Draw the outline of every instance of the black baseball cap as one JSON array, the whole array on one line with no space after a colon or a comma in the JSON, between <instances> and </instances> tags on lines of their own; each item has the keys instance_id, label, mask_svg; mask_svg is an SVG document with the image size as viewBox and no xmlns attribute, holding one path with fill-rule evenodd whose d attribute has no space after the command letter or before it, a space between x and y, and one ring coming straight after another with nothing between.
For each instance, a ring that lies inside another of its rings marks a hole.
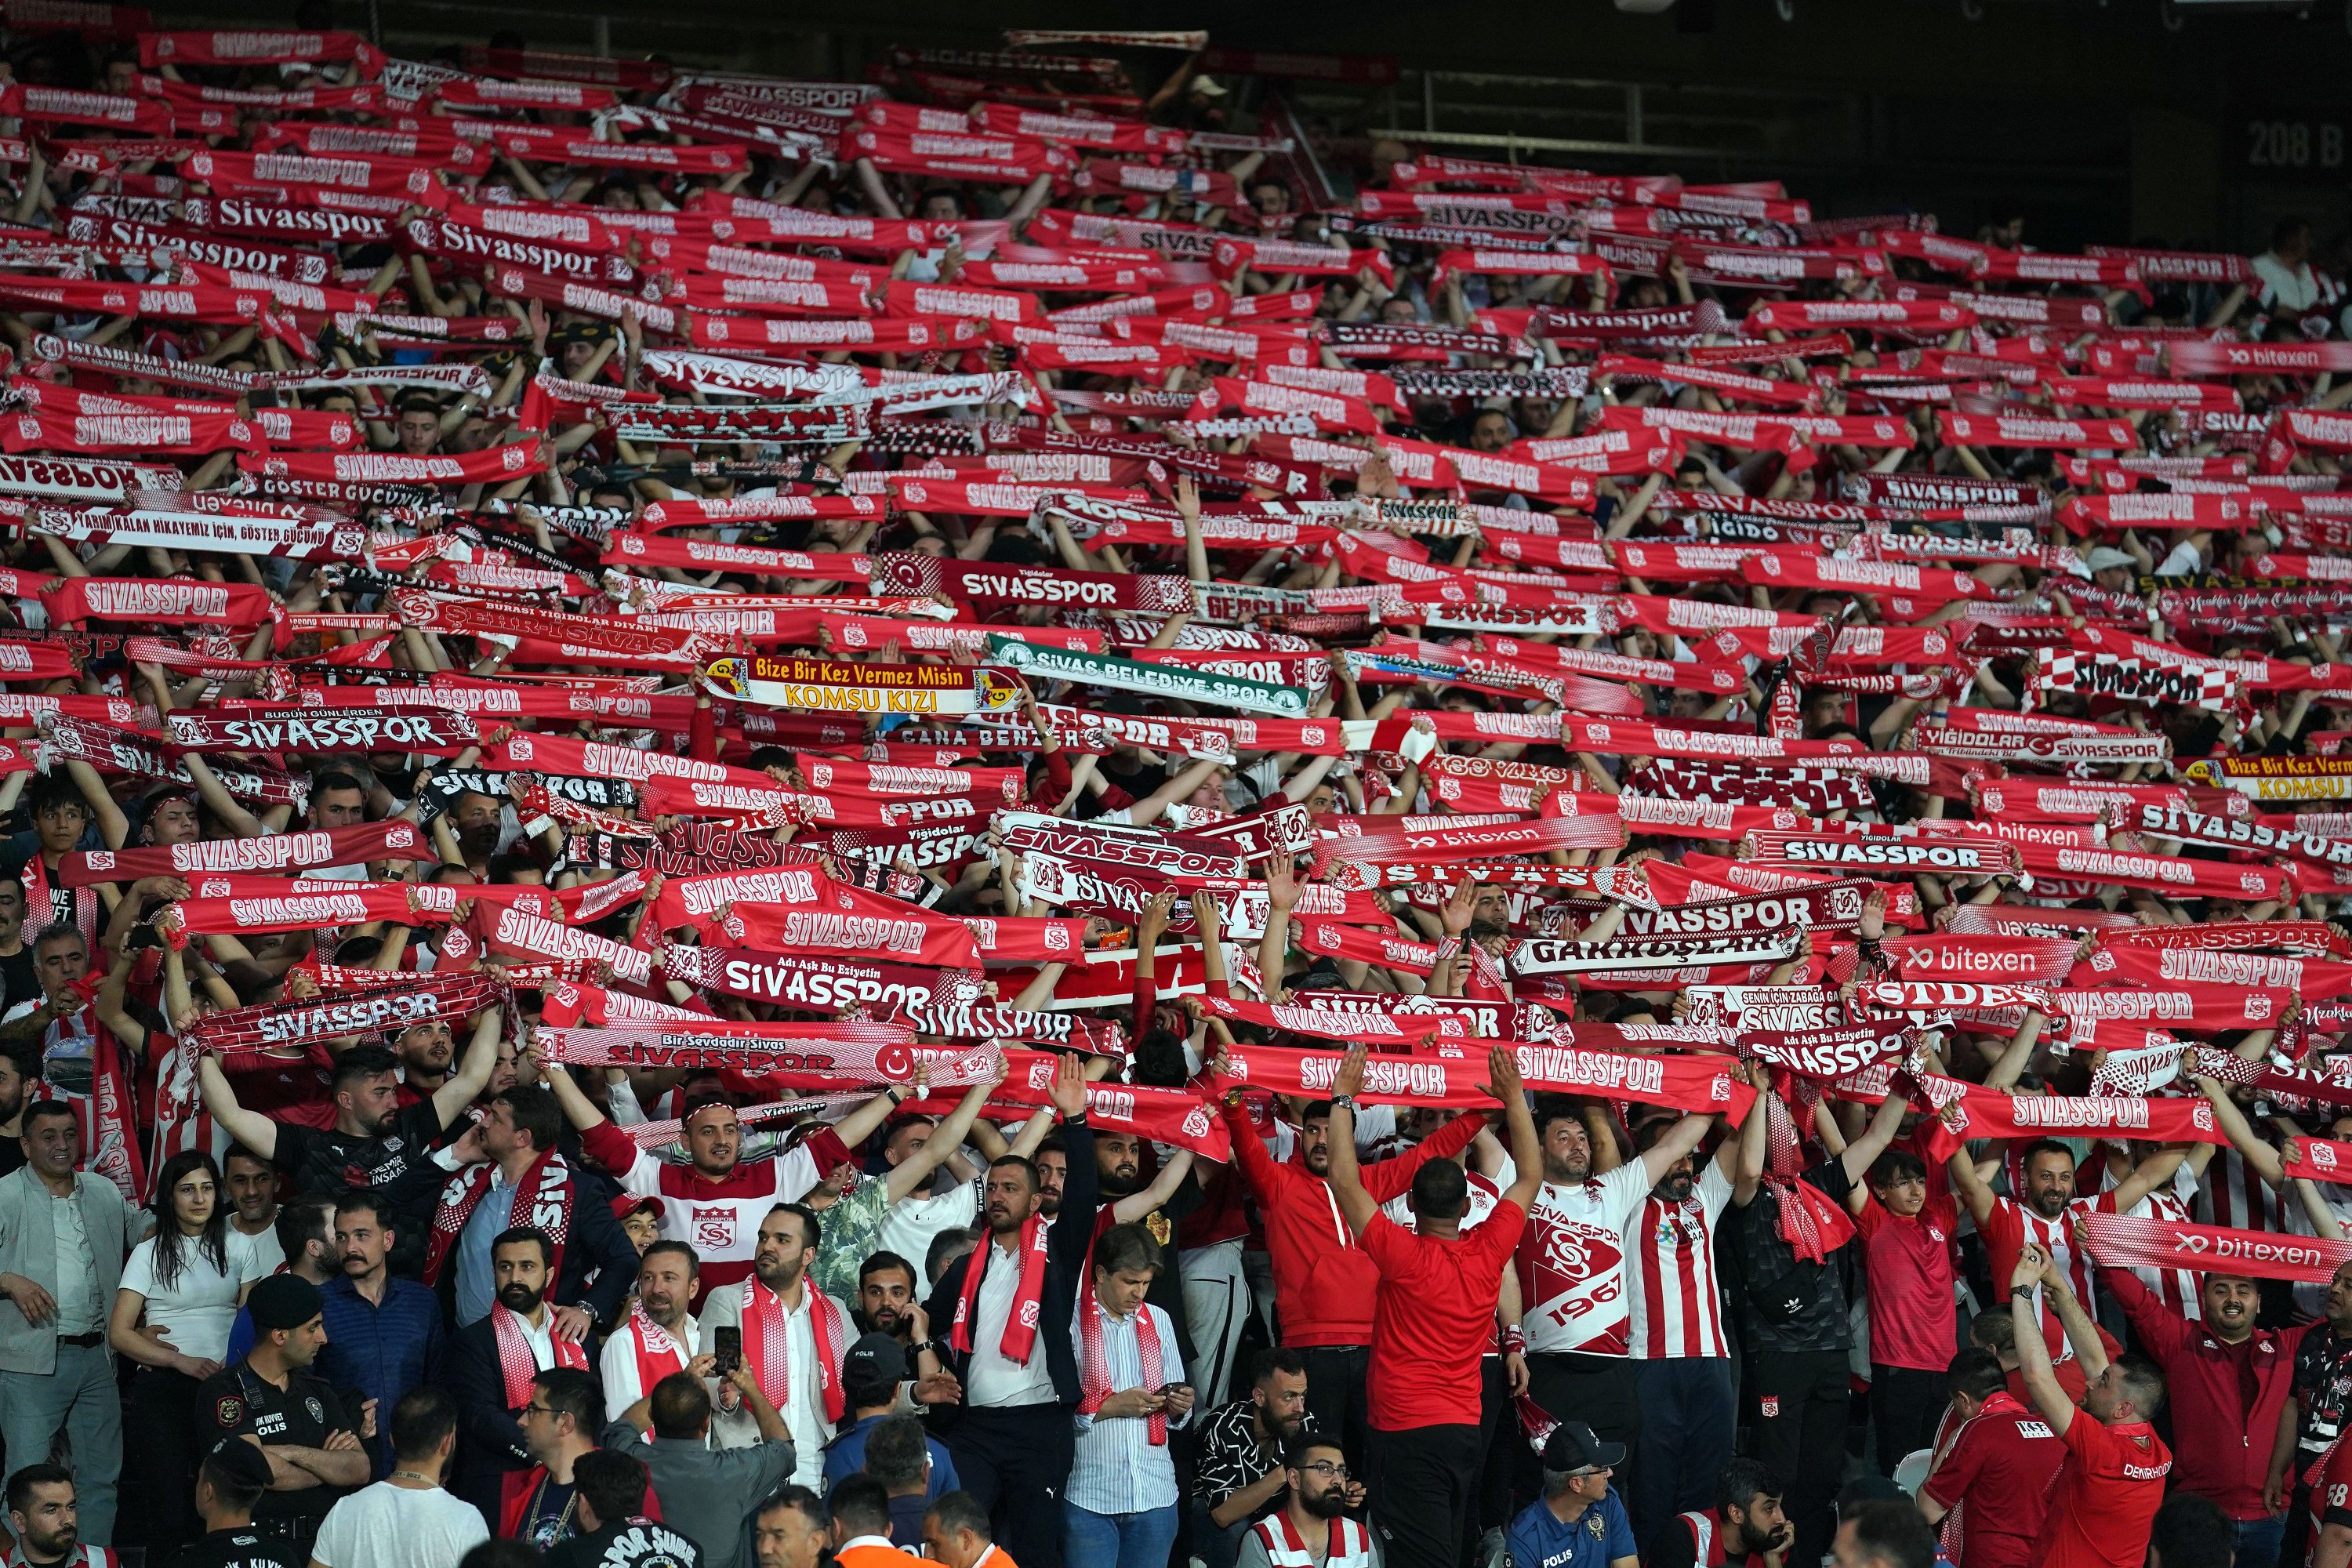
<instances>
[{"instance_id":1,"label":"black baseball cap","mask_svg":"<svg viewBox=\"0 0 2352 1568\"><path fill-rule=\"evenodd\" d=\"M1612 1469L1623 1463L1629 1451L1624 1444L1602 1442L1584 1422L1561 1422L1546 1443L1541 1457L1541 1467L1549 1472L1566 1473L1600 1469Z\"/></svg>"},{"instance_id":2,"label":"black baseball cap","mask_svg":"<svg viewBox=\"0 0 2352 1568\"><path fill-rule=\"evenodd\" d=\"M902 1382L909 1375L906 1350L892 1334L870 1331L856 1341L844 1357L843 1380L844 1385L874 1386Z\"/></svg>"}]
</instances>

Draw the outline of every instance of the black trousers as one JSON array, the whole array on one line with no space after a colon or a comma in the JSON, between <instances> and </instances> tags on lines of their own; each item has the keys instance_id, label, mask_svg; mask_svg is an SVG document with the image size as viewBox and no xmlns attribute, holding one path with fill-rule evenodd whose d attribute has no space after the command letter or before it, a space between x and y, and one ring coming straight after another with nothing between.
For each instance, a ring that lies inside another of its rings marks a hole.
<instances>
[{"instance_id":1,"label":"black trousers","mask_svg":"<svg viewBox=\"0 0 2352 1568\"><path fill-rule=\"evenodd\" d=\"M174 1554L198 1533L193 1509L193 1489L198 1459L196 1415L199 1382L175 1370L141 1365L133 1372L124 1414L125 1453L124 1483L136 1499L133 1509L126 1510L121 1523L131 1524L152 1559L159 1563Z\"/></svg>"},{"instance_id":2,"label":"black trousers","mask_svg":"<svg viewBox=\"0 0 2352 1568\"><path fill-rule=\"evenodd\" d=\"M1465 1525L1461 1560L1465 1568L1484 1568L1476 1562L1475 1550L1486 1529L1507 1530L1513 1514L1513 1488L1516 1455L1526 1450L1504 1361L1498 1354L1482 1357L1481 1424L1482 1461Z\"/></svg>"},{"instance_id":3,"label":"black trousers","mask_svg":"<svg viewBox=\"0 0 2352 1568\"><path fill-rule=\"evenodd\" d=\"M1758 1400L1758 1417L1753 1427L1755 1455L1785 1487L1785 1510L1796 1531L1790 1561L1815 1564L1829 1550L1835 1528L1831 1507L1840 1488L1850 1410L1848 1352L1758 1350L1747 1362L1752 1392Z\"/></svg>"},{"instance_id":4,"label":"black trousers","mask_svg":"<svg viewBox=\"0 0 2352 1568\"><path fill-rule=\"evenodd\" d=\"M1871 1415L1875 1433L1875 1450L1879 1473L1891 1478L1906 1455L1931 1445L1935 1432L1948 1402L1946 1373L1872 1364Z\"/></svg>"},{"instance_id":5,"label":"black trousers","mask_svg":"<svg viewBox=\"0 0 2352 1568\"><path fill-rule=\"evenodd\" d=\"M1380 1533L1384 1568L1459 1568L1462 1537L1470 1519L1484 1455L1481 1427L1472 1425L1447 1425L1389 1431L1374 1429L1369 1433L1367 1489L1373 1526Z\"/></svg>"},{"instance_id":6,"label":"black trousers","mask_svg":"<svg viewBox=\"0 0 2352 1568\"><path fill-rule=\"evenodd\" d=\"M1339 1439L1352 1471L1360 1474L1368 1459L1368 1408L1366 1389L1370 1354L1368 1346L1298 1347L1307 1375L1307 1405L1320 1433Z\"/></svg>"},{"instance_id":7,"label":"black trousers","mask_svg":"<svg viewBox=\"0 0 2352 1568\"><path fill-rule=\"evenodd\" d=\"M1069 1411L1056 1401L1025 1407L963 1409L945 1440L964 1489L990 1511L995 1540L1017 1563L1062 1568L1063 1490L1074 1461L1074 1430Z\"/></svg>"},{"instance_id":8,"label":"black trousers","mask_svg":"<svg viewBox=\"0 0 2352 1568\"><path fill-rule=\"evenodd\" d=\"M1634 1363L1629 1359L1570 1352L1528 1354L1531 1399L1554 1419L1584 1421L1602 1441L1624 1444L1627 1460L1617 1468L1612 1483L1622 1499L1630 1499L1636 1469L1635 1458L1642 1424L1640 1401L1635 1389Z\"/></svg>"}]
</instances>

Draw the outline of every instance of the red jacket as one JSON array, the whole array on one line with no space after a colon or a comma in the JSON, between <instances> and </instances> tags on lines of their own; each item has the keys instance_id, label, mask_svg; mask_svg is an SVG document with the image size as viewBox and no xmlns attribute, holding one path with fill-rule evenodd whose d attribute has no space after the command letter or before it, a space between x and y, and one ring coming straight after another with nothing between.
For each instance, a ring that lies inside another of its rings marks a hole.
<instances>
[{"instance_id":1,"label":"red jacket","mask_svg":"<svg viewBox=\"0 0 2352 1568\"><path fill-rule=\"evenodd\" d=\"M2301 1339L2312 1325L2288 1331L2257 1330L2243 1346L2227 1347L2201 1324L2189 1322L2168 1308L2126 1268L2101 1268L2098 1275L2124 1310L2140 1344L2163 1371L2174 1432L2200 1436L2174 1447L2175 1478L2181 1489L2207 1498L2236 1521L2269 1517L2263 1491L2282 1409L2291 1396L2295 1358ZM2251 1366L2255 1388L2251 1410L2242 1390L2242 1360Z\"/></svg>"},{"instance_id":2,"label":"red jacket","mask_svg":"<svg viewBox=\"0 0 2352 1568\"><path fill-rule=\"evenodd\" d=\"M1277 1304L1286 1347L1370 1344L1379 1270L1351 1236L1326 1182L1297 1163L1276 1164L1244 1109L1233 1104L1223 1108L1239 1168L1258 1198L1277 1288ZM1377 1204L1384 1204L1409 1190L1413 1174L1426 1160L1464 1150L1486 1123L1481 1114L1465 1112L1423 1141L1412 1152L1361 1167L1362 1184Z\"/></svg>"}]
</instances>

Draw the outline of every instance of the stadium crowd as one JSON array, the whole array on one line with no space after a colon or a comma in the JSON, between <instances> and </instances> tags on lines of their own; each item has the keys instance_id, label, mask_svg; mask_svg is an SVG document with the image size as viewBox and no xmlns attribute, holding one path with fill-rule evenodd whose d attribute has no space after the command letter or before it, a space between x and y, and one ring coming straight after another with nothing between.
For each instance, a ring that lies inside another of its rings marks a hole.
<instances>
[{"instance_id":1,"label":"stadium crowd","mask_svg":"<svg viewBox=\"0 0 2352 1568\"><path fill-rule=\"evenodd\" d=\"M2005 216L1968 239L1916 213L1823 217L1785 189L1465 160L1307 124L1267 79L1361 63L1258 58L1189 34L1011 34L1001 50L899 49L858 82L803 81L489 47L389 57L310 0L284 31L182 31L102 2L6 0L0 100L0 1437L9 1568L2345 1568L2352 1560L2352 413L2347 281L2296 224L2259 258L2146 246L2053 253Z\"/></svg>"}]
</instances>

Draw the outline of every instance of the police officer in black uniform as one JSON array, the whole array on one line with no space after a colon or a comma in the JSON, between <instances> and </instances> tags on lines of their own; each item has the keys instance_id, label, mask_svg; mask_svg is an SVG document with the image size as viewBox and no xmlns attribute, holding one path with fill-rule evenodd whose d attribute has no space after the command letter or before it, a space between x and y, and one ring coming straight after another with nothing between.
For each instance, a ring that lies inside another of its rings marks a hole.
<instances>
[{"instance_id":1,"label":"police officer in black uniform","mask_svg":"<svg viewBox=\"0 0 2352 1568\"><path fill-rule=\"evenodd\" d=\"M169 1568L305 1568L305 1563L276 1539L263 1534L252 1521L255 1505L266 1495L274 1474L269 1458L257 1447L241 1437L221 1438L200 1467L194 1495L195 1505L207 1531L170 1563Z\"/></svg>"},{"instance_id":2,"label":"police officer in black uniform","mask_svg":"<svg viewBox=\"0 0 2352 1568\"><path fill-rule=\"evenodd\" d=\"M256 1283L246 1304L256 1334L248 1357L203 1383L198 1405L205 1442L253 1436L271 1468L274 1480L257 1502L254 1525L296 1562L304 1562L320 1524L335 1501L370 1480L370 1465L358 1422L332 1386L309 1370L326 1340L319 1289L309 1281L289 1272Z\"/></svg>"}]
</instances>

